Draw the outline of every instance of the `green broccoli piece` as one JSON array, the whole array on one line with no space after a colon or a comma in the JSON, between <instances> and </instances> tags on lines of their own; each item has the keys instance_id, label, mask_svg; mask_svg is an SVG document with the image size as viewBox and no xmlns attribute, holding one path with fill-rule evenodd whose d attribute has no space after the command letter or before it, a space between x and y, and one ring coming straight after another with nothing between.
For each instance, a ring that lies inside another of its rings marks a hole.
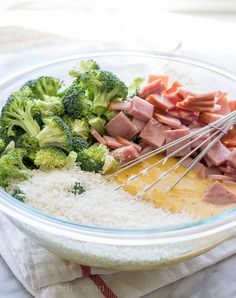
<instances>
[{"instance_id":1,"label":"green broccoli piece","mask_svg":"<svg viewBox=\"0 0 236 298\"><path fill-rule=\"evenodd\" d=\"M94 113L98 115L102 115L106 111L108 106L111 101L116 100L123 100L127 98L128 89L124 83L114 74L112 72L99 70L92 70L82 74L79 81L79 85L86 90L87 90L87 94L89 98L93 101L93 109Z\"/></svg>"},{"instance_id":2,"label":"green broccoli piece","mask_svg":"<svg viewBox=\"0 0 236 298\"><path fill-rule=\"evenodd\" d=\"M38 124L34 119L34 115L36 114L37 110L34 101L28 96L28 92L22 91L17 91L10 96L5 106L3 107L1 115L1 123L3 130L5 130L8 137L16 135L15 127L20 127L26 132L30 133L35 136L40 132L40 128Z\"/></svg>"},{"instance_id":3,"label":"green broccoli piece","mask_svg":"<svg viewBox=\"0 0 236 298\"><path fill-rule=\"evenodd\" d=\"M103 114L105 117L107 121L109 121L113 118L118 114L118 111L112 111L108 110L103 113Z\"/></svg>"},{"instance_id":4,"label":"green broccoli piece","mask_svg":"<svg viewBox=\"0 0 236 298\"><path fill-rule=\"evenodd\" d=\"M1 156L0 161L0 186L5 187L7 187L11 179L17 179L21 180L23 179L27 179L28 175L27 173L27 169L23 162L23 158L25 154L25 150L18 148L17 149L13 149Z\"/></svg>"},{"instance_id":5,"label":"green broccoli piece","mask_svg":"<svg viewBox=\"0 0 236 298\"><path fill-rule=\"evenodd\" d=\"M36 105L38 108L43 118L46 117L54 116L59 116L63 114L64 112L64 107L62 103L62 100L58 97L45 95L44 94L43 99L39 99L35 100Z\"/></svg>"},{"instance_id":6,"label":"green broccoli piece","mask_svg":"<svg viewBox=\"0 0 236 298\"><path fill-rule=\"evenodd\" d=\"M18 138L16 142L16 147L21 148L22 148L26 149L27 153L27 157L31 160L34 160L37 152L40 148L39 149L39 144L38 139L34 136L28 133L25 133Z\"/></svg>"},{"instance_id":7,"label":"green broccoli piece","mask_svg":"<svg viewBox=\"0 0 236 298\"><path fill-rule=\"evenodd\" d=\"M25 203L26 197L24 193L20 188L17 187L13 190L12 195L13 197L23 203Z\"/></svg>"},{"instance_id":8,"label":"green broccoli piece","mask_svg":"<svg viewBox=\"0 0 236 298\"><path fill-rule=\"evenodd\" d=\"M85 189L83 185L79 182L75 182L75 183L70 191L72 193L75 195L79 195L83 193L84 191L85 193Z\"/></svg>"},{"instance_id":9,"label":"green broccoli piece","mask_svg":"<svg viewBox=\"0 0 236 298\"><path fill-rule=\"evenodd\" d=\"M34 162L36 166L41 168L42 169L50 170L56 168L63 168L66 164L67 157L64 151L59 148L51 147L47 148L43 148L39 150L36 154Z\"/></svg>"},{"instance_id":10,"label":"green broccoli piece","mask_svg":"<svg viewBox=\"0 0 236 298\"><path fill-rule=\"evenodd\" d=\"M128 97L131 98L137 95L138 95L140 88L141 84L144 82L144 78L140 77L138 77L134 79L132 83L128 86Z\"/></svg>"},{"instance_id":11,"label":"green broccoli piece","mask_svg":"<svg viewBox=\"0 0 236 298\"><path fill-rule=\"evenodd\" d=\"M48 118L44 119L45 125L43 129L37 136L38 142L39 140L39 145L41 148L46 147L58 147L68 152L72 151L72 134L69 128L60 117L56 116L55 116Z\"/></svg>"},{"instance_id":12,"label":"green broccoli piece","mask_svg":"<svg viewBox=\"0 0 236 298\"><path fill-rule=\"evenodd\" d=\"M1 154L4 150L6 146L6 143L4 139L0 138L0 152Z\"/></svg>"},{"instance_id":13,"label":"green broccoli piece","mask_svg":"<svg viewBox=\"0 0 236 298\"><path fill-rule=\"evenodd\" d=\"M2 153L2 155L7 153L12 150L15 149L16 145L15 146L15 141L10 141L8 145L7 145Z\"/></svg>"},{"instance_id":14,"label":"green broccoli piece","mask_svg":"<svg viewBox=\"0 0 236 298\"><path fill-rule=\"evenodd\" d=\"M62 85L61 81L57 78L56 78L49 76L42 76L37 79L29 81L22 86L21 90L27 90L32 98L40 99L44 99L45 94L46 95L51 96L57 96L60 88L62 87Z\"/></svg>"},{"instance_id":15,"label":"green broccoli piece","mask_svg":"<svg viewBox=\"0 0 236 298\"><path fill-rule=\"evenodd\" d=\"M84 138L80 137L73 137L72 141L73 143L73 150L78 153L79 152L84 149L85 149L89 148L89 144L88 143Z\"/></svg>"},{"instance_id":16,"label":"green broccoli piece","mask_svg":"<svg viewBox=\"0 0 236 298\"><path fill-rule=\"evenodd\" d=\"M98 131L99 134L103 135L105 131L105 127L106 121L103 119L99 117L96 117L92 118L88 121L90 126Z\"/></svg>"},{"instance_id":17,"label":"green broccoli piece","mask_svg":"<svg viewBox=\"0 0 236 298\"><path fill-rule=\"evenodd\" d=\"M82 170L92 172L98 172L105 173L113 168L115 163L114 158L111 156L107 147L101 144L97 145L98 144L95 144L88 148L89 149L84 149L78 153L77 161L80 166Z\"/></svg>"},{"instance_id":18,"label":"green broccoli piece","mask_svg":"<svg viewBox=\"0 0 236 298\"><path fill-rule=\"evenodd\" d=\"M90 130L89 125L86 119L85 118L79 119L74 119L68 116L69 115L64 115L63 117L63 121L67 124L70 129L71 129L73 136L80 136L83 138L87 140L89 136Z\"/></svg>"},{"instance_id":19,"label":"green broccoli piece","mask_svg":"<svg viewBox=\"0 0 236 298\"><path fill-rule=\"evenodd\" d=\"M83 73L87 71L94 70L98 70L100 68L99 66L94 60L90 59L90 60L81 61L79 65L76 65L74 68L69 71L69 75L73 77L78 77Z\"/></svg>"},{"instance_id":20,"label":"green broccoli piece","mask_svg":"<svg viewBox=\"0 0 236 298\"><path fill-rule=\"evenodd\" d=\"M66 92L64 98L63 96L62 102L64 106L65 112L70 116L75 119L80 119L84 117L86 118L90 118L90 116L92 113L91 103L87 98L85 92L85 90L78 86L74 84L69 87Z\"/></svg>"},{"instance_id":21,"label":"green broccoli piece","mask_svg":"<svg viewBox=\"0 0 236 298\"><path fill-rule=\"evenodd\" d=\"M104 165L102 170L102 174L105 174L115 171L118 166L118 162L116 160L111 154L107 154L106 156Z\"/></svg>"},{"instance_id":22,"label":"green broccoli piece","mask_svg":"<svg viewBox=\"0 0 236 298\"><path fill-rule=\"evenodd\" d=\"M75 151L71 151L67 157L66 159L66 163L64 167L64 168L69 169L74 168L76 166L77 154Z\"/></svg>"}]
</instances>

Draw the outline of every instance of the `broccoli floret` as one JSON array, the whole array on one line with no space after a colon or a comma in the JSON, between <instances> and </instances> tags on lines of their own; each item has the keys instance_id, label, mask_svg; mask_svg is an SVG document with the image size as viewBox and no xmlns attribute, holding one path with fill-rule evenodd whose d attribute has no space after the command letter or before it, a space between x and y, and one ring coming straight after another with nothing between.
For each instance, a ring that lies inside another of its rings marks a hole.
<instances>
[{"instance_id":1,"label":"broccoli floret","mask_svg":"<svg viewBox=\"0 0 236 298\"><path fill-rule=\"evenodd\" d=\"M71 151L67 157L66 159L66 163L64 167L64 168L69 169L74 168L76 166L77 154L75 151Z\"/></svg>"},{"instance_id":2,"label":"broccoli floret","mask_svg":"<svg viewBox=\"0 0 236 298\"><path fill-rule=\"evenodd\" d=\"M15 146L15 141L10 141L8 145L7 145L2 153L3 154L5 154L14 149L15 149L16 145Z\"/></svg>"},{"instance_id":3,"label":"broccoli floret","mask_svg":"<svg viewBox=\"0 0 236 298\"><path fill-rule=\"evenodd\" d=\"M101 144L97 145L98 144L95 144L88 148L89 149L84 149L78 153L77 161L80 166L82 170L92 172L98 172L105 173L109 170L114 167L115 162L113 157L111 156L107 147Z\"/></svg>"},{"instance_id":4,"label":"broccoli floret","mask_svg":"<svg viewBox=\"0 0 236 298\"><path fill-rule=\"evenodd\" d=\"M97 130L95 131L98 131L99 134L103 135L105 131L105 127L106 121L103 119L99 117L93 117L95 118L91 118L89 121L89 125L93 128Z\"/></svg>"},{"instance_id":5,"label":"broccoli floret","mask_svg":"<svg viewBox=\"0 0 236 298\"><path fill-rule=\"evenodd\" d=\"M84 149L85 149L89 148L89 144L88 143L84 138L80 137L73 137L72 141L73 143L73 150L78 153L79 152Z\"/></svg>"},{"instance_id":6,"label":"broccoli floret","mask_svg":"<svg viewBox=\"0 0 236 298\"><path fill-rule=\"evenodd\" d=\"M74 119L68 116L69 115L64 115L63 117L63 121L67 124L70 129L71 129L73 136L79 136L87 140L89 136L90 130L89 125L86 119L85 118L79 119Z\"/></svg>"},{"instance_id":7,"label":"broccoli floret","mask_svg":"<svg viewBox=\"0 0 236 298\"><path fill-rule=\"evenodd\" d=\"M22 148L26 149L27 153L27 157L31 160L34 160L37 152L39 149L39 144L38 139L34 136L28 133L25 133L18 138L16 142L16 147L21 148Z\"/></svg>"},{"instance_id":8,"label":"broccoli floret","mask_svg":"<svg viewBox=\"0 0 236 298\"><path fill-rule=\"evenodd\" d=\"M118 163L115 159L111 154L107 154L105 160L104 167L103 165L102 173L104 174L112 172L117 168L118 164Z\"/></svg>"},{"instance_id":9,"label":"broccoli floret","mask_svg":"<svg viewBox=\"0 0 236 298\"><path fill-rule=\"evenodd\" d=\"M131 98L137 95L138 95L140 88L141 84L144 82L144 78L140 77L138 77L134 79L132 83L128 86L128 97Z\"/></svg>"},{"instance_id":10,"label":"broccoli floret","mask_svg":"<svg viewBox=\"0 0 236 298\"><path fill-rule=\"evenodd\" d=\"M5 140L0 138L0 152L1 154L4 150L6 146Z\"/></svg>"},{"instance_id":11,"label":"broccoli floret","mask_svg":"<svg viewBox=\"0 0 236 298\"><path fill-rule=\"evenodd\" d=\"M77 65L72 69L69 71L69 75L73 77L78 77L83 73L87 71L93 70L97 70L100 69L99 65L94 60L90 59L90 60L81 61L79 65Z\"/></svg>"},{"instance_id":12,"label":"broccoli floret","mask_svg":"<svg viewBox=\"0 0 236 298\"><path fill-rule=\"evenodd\" d=\"M44 97L43 95L43 99L39 99L35 100L36 105L38 108L43 118L46 117L54 116L59 116L63 114L64 112L64 107L62 103L62 100L58 97L45 95Z\"/></svg>"},{"instance_id":13,"label":"broccoli floret","mask_svg":"<svg viewBox=\"0 0 236 298\"><path fill-rule=\"evenodd\" d=\"M27 173L27 169L23 162L23 158L25 154L25 150L18 148L17 149L13 149L1 156L0 161L0 186L4 187L8 186L9 181L12 179L21 179L19 180L25 179L28 177Z\"/></svg>"},{"instance_id":14,"label":"broccoli floret","mask_svg":"<svg viewBox=\"0 0 236 298\"><path fill-rule=\"evenodd\" d=\"M79 81L79 85L83 87L87 92L88 97L93 101L93 110L95 114L101 115L106 111L108 106L111 101L116 100L121 100L126 99L127 95L127 88L125 84L114 74L112 72L99 70L92 70L82 74Z\"/></svg>"},{"instance_id":15,"label":"broccoli floret","mask_svg":"<svg viewBox=\"0 0 236 298\"><path fill-rule=\"evenodd\" d=\"M48 147L50 148L43 148L39 150L36 154L35 160L34 161L35 165L41 168L42 169L50 170L51 169L58 168L62 168L66 165L66 161L67 157L64 151L58 148Z\"/></svg>"},{"instance_id":16,"label":"broccoli floret","mask_svg":"<svg viewBox=\"0 0 236 298\"><path fill-rule=\"evenodd\" d=\"M84 191L85 193L85 189L83 185L79 182L75 182L75 183L72 188L73 189L68 190L75 195L79 195L83 193Z\"/></svg>"},{"instance_id":17,"label":"broccoli floret","mask_svg":"<svg viewBox=\"0 0 236 298\"><path fill-rule=\"evenodd\" d=\"M103 114L105 117L107 121L109 121L113 118L118 114L118 111L114 111L106 110Z\"/></svg>"},{"instance_id":18,"label":"broccoli floret","mask_svg":"<svg viewBox=\"0 0 236 298\"><path fill-rule=\"evenodd\" d=\"M64 106L65 112L70 116L75 119L80 119L84 117L89 118L92 113L91 103L87 98L85 92L85 90L74 84L69 87L66 92L64 98L63 96L62 102Z\"/></svg>"},{"instance_id":19,"label":"broccoli floret","mask_svg":"<svg viewBox=\"0 0 236 298\"><path fill-rule=\"evenodd\" d=\"M1 124L3 129L5 130L8 137L16 135L15 127L20 127L26 132L30 133L35 136L40 132L40 128L38 124L34 119L34 115L36 114L37 110L34 101L29 97L27 92L23 91L17 91L10 96L5 106L3 107L1 117Z\"/></svg>"},{"instance_id":20,"label":"broccoli floret","mask_svg":"<svg viewBox=\"0 0 236 298\"><path fill-rule=\"evenodd\" d=\"M13 190L12 195L13 197L23 203L25 203L25 201L26 197L24 193L20 188L17 187Z\"/></svg>"},{"instance_id":21,"label":"broccoli floret","mask_svg":"<svg viewBox=\"0 0 236 298\"><path fill-rule=\"evenodd\" d=\"M31 96L32 97L38 99L43 99L45 95L52 96L57 96L59 90L62 86L62 84L60 80L56 78L49 76L42 76L37 79L28 81L28 82L24 84L21 90L27 90Z\"/></svg>"},{"instance_id":22,"label":"broccoli floret","mask_svg":"<svg viewBox=\"0 0 236 298\"><path fill-rule=\"evenodd\" d=\"M45 122L45 126L41 132L37 135L37 138L39 142L39 146L42 148L43 147L58 147L68 152L72 151L72 134L69 128L60 117L56 116L52 116L54 117L47 118L43 121Z\"/></svg>"}]
</instances>

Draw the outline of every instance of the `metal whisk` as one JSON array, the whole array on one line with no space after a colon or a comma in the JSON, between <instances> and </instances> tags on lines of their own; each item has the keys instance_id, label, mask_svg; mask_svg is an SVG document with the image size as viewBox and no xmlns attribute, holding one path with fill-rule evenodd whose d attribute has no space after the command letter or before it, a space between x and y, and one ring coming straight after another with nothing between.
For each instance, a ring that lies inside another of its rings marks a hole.
<instances>
[{"instance_id":1,"label":"metal whisk","mask_svg":"<svg viewBox=\"0 0 236 298\"><path fill-rule=\"evenodd\" d=\"M187 135L177 139L169 143L158 148L122 165L119 170L109 176L108 179L109 179L115 176L129 168L145 160L150 157L163 152L175 146L185 142L185 144L173 152L156 162L151 165L137 174L130 177L127 181L120 185L115 188L115 190L119 189L127 185L139 177L146 174L149 170L157 166L158 164L162 163L164 164L169 158L174 157L178 153L189 146L205 136L207 136L199 145L194 148L187 154L183 157L173 166L165 172L160 175L154 182L144 188L144 190L139 195L143 194L155 186L159 182L163 179L172 171L176 169L189 157L200 148L204 148L192 161L189 166L186 170L177 180L174 184L169 187L168 192L175 187L190 171L207 153L222 137L222 136L226 134L229 129L236 124L236 111L234 111L216 121L205 126ZM185 140L188 140L187 144L186 144Z\"/></svg>"}]
</instances>

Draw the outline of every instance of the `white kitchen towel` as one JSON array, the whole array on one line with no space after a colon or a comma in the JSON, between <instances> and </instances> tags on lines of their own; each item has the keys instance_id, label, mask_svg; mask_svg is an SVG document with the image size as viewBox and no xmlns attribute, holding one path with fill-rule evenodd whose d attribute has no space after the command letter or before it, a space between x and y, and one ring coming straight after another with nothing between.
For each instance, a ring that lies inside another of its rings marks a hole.
<instances>
[{"instance_id":1,"label":"white kitchen towel","mask_svg":"<svg viewBox=\"0 0 236 298\"><path fill-rule=\"evenodd\" d=\"M70 298L75 298L79 297L88 298L92 297L97 298L114 298L118 297L127 298L135 298L140 297L164 286L203 269L216 263L234 254L236 249L236 238L230 240L223 243L205 254L179 264L166 266L155 270L132 272L114 272L106 270L79 265L62 259L52 254L25 235L14 226L5 215L0 213L0 253L16 277L33 296L41 298L61 298L65 297Z\"/></svg>"}]
</instances>

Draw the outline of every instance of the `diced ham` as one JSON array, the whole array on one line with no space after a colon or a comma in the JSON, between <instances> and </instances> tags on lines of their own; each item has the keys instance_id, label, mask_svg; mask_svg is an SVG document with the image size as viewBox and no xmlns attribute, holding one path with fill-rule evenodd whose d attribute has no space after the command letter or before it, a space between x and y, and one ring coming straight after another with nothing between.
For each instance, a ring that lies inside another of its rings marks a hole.
<instances>
[{"instance_id":1,"label":"diced ham","mask_svg":"<svg viewBox=\"0 0 236 298\"><path fill-rule=\"evenodd\" d=\"M199 161L195 166L194 164L193 170L198 174L206 167L201 163ZM189 168L191 164L193 161L193 159L189 157L187 158L183 161L181 163L182 166L186 168Z\"/></svg>"},{"instance_id":2,"label":"diced ham","mask_svg":"<svg viewBox=\"0 0 236 298\"><path fill-rule=\"evenodd\" d=\"M205 155L203 158L205 162L208 167L212 167L215 166L214 162L211 160Z\"/></svg>"},{"instance_id":3,"label":"diced ham","mask_svg":"<svg viewBox=\"0 0 236 298\"><path fill-rule=\"evenodd\" d=\"M151 94L151 95L147 97L147 101L153 105L158 109L161 111L166 112L175 108L175 105L169 101L169 100L165 98L160 95L156 94Z\"/></svg>"},{"instance_id":4,"label":"diced ham","mask_svg":"<svg viewBox=\"0 0 236 298\"><path fill-rule=\"evenodd\" d=\"M229 181L233 181L235 180L231 177L225 175L221 175L211 174L210 176L209 174L207 178L211 180L217 180L224 181L222 180Z\"/></svg>"},{"instance_id":5,"label":"diced ham","mask_svg":"<svg viewBox=\"0 0 236 298\"><path fill-rule=\"evenodd\" d=\"M116 138L109 136L104 135L103 138L105 139L107 147L111 148L112 149L116 149L122 147L122 144L119 142L118 142Z\"/></svg>"},{"instance_id":6,"label":"diced ham","mask_svg":"<svg viewBox=\"0 0 236 298\"><path fill-rule=\"evenodd\" d=\"M195 97L187 96L183 101L179 102L177 102L176 107L181 108L185 110L191 111L206 112L211 112L211 111L214 107L215 104L214 101L203 101L195 102L196 98Z\"/></svg>"},{"instance_id":7,"label":"diced ham","mask_svg":"<svg viewBox=\"0 0 236 298\"><path fill-rule=\"evenodd\" d=\"M141 150L140 155L143 155L150 152L154 149L153 146L149 146L145 147L145 148Z\"/></svg>"},{"instance_id":8,"label":"diced ham","mask_svg":"<svg viewBox=\"0 0 236 298\"><path fill-rule=\"evenodd\" d=\"M186 129L167 130L166 131L165 133L166 137L166 142L167 144L171 142L189 134L190 130L188 128ZM177 144L168 149L167 150L167 154L168 156L171 152L172 153L185 145L189 143L189 139L186 140L182 142L179 142L179 144ZM191 146L189 145L184 149L175 154L175 156L184 156L189 153L190 153L191 149Z\"/></svg>"},{"instance_id":9,"label":"diced ham","mask_svg":"<svg viewBox=\"0 0 236 298\"><path fill-rule=\"evenodd\" d=\"M91 132L92 136L100 143L104 145L106 145L106 140L93 128L92 127Z\"/></svg>"},{"instance_id":10,"label":"diced ham","mask_svg":"<svg viewBox=\"0 0 236 298\"><path fill-rule=\"evenodd\" d=\"M191 136L191 141L195 139L197 139L196 141L191 144L191 147L194 148L198 147L200 145L205 141L207 142L205 144L204 142L204 147L206 147L210 142L210 140L208 141L205 140L209 137L209 134L207 134L198 139L197 138L199 137L198 133L196 136L192 137ZM199 130L199 128L194 128L190 130L190 134L191 133L195 132Z\"/></svg>"},{"instance_id":11,"label":"diced ham","mask_svg":"<svg viewBox=\"0 0 236 298\"><path fill-rule=\"evenodd\" d=\"M113 157L117 160L122 164L126 162L128 162L135 159L139 157L139 153L138 152L135 148L135 147L131 145L129 146L125 146L117 149L112 152Z\"/></svg>"},{"instance_id":12,"label":"diced ham","mask_svg":"<svg viewBox=\"0 0 236 298\"><path fill-rule=\"evenodd\" d=\"M150 146L150 145L145 142L145 141L141 139L140 143L139 141L139 146L143 149Z\"/></svg>"},{"instance_id":13,"label":"diced ham","mask_svg":"<svg viewBox=\"0 0 236 298\"><path fill-rule=\"evenodd\" d=\"M133 118L132 122L135 127L137 128L138 132L141 132L145 126L146 124L146 123L136 118Z\"/></svg>"},{"instance_id":14,"label":"diced ham","mask_svg":"<svg viewBox=\"0 0 236 298\"><path fill-rule=\"evenodd\" d=\"M211 113L215 113L221 110L221 105L217 104L214 104L214 106L210 111Z\"/></svg>"},{"instance_id":15,"label":"diced ham","mask_svg":"<svg viewBox=\"0 0 236 298\"><path fill-rule=\"evenodd\" d=\"M236 100L230 100L229 103L230 110L232 111L236 110Z\"/></svg>"},{"instance_id":16,"label":"diced ham","mask_svg":"<svg viewBox=\"0 0 236 298\"><path fill-rule=\"evenodd\" d=\"M131 145L135 147L138 152L140 152L142 149L139 145L135 143L124 138L118 136L117 138L116 136L117 141L124 146L129 146Z\"/></svg>"},{"instance_id":17,"label":"diced ham","mask_svg":"<svg viewBox=\"0 0 236 298\"><path fill-rule=\"evenodd\" d=\"M220 105L220 109L217 111L215 111L216 114L225 115L226 115L231 112L231 111L227 97L227 93L225 92L223 92L219 91L216 95L216 103Z\"/></svg>"},{"instance_id":18,"label":"diced ham","mask_svg":"<svg viewBox=\"0 0 236 298\"><path fill-rule=\"evenodd\" d=\"M178 95L179 93L182 97L183 98L187 97L188 95L193 96L197 96L197 94L181 86L179 86L177 92L178 90Z\"/></svg>"},{"instance_id":19,"label":"diced ham","mask_svg":"<svg viewBox=\"0 0 236 298\"><path fill-rule=\"evenodd\" d=\"M154 81L153 81L145 86L143 86L140 90L139 95L141 98L145 98L149 95L155 93L159 94L166 89L166 86L165 81L164 83L162 79L158 79Z\"/></svg>"},{"instance_id":20,"label":"diced ham","mask_svg":"<svg viewBox=\"0 0 236 298\"><path fill-rule=\"evenodd\" d=\"M226 147L231 148L236 147L236 138L232 139L226 139L222 140L222 142Z\"/></svg>"},{"instance_id":21,"label":"diced ham","mask_svg":"<svg viewBox=\"0 0 236 298\"><path fill-rule=\"evenodd\" d=\"M226 187L230 188L234 187L232 188L236 189L235 186L236 188L236 182L224 180L223 183Z\"/></svg>"},{"instance_id":22,"label":"diced ham","mask_svg":"<svg viewBox=\"0 0 236 298\"><path fill-rule=\"evenodd\" d=\"M109 110L120 111L128 111L131 105L131 102L127 101L114 101L110 103L108 107Z\"/></svg>"},{"instance_id":23,"label":"diced ham","mask_svg":"<svg viewBox=\"0 0 236 298\"><path fill-rule=\"evenodd\" d=\"M236 194L235 194L227 189L223 184L217 181L210 186L204 197L204 200L209 203L216 204L231 204L236 202Z\"/></svg>"},{"instance_id":24,"label":"diced ham","mask_svg":"<svg viewBox=\"0 0 236 298\"><path fill-rule=\"evenodd\" d=\"M204 112L202 113L200 113L199 120L201 123L208 124L218 120L222 118L224 116L222 115L212 113Z\"/></svg>"},{"instance_id":25,"label":"diced ham","mask_svg":"<svg viewBox=\"0 0 236 298\"><path fill-rule=\"evenodd\" d=\"M236 168L236 148L234 149L233 149L228 159L228 163L233 167Z\"/></svg>"},{"instance_id":26,"label":"diced ham","mask_svg":"<svg viewBox=\"0 0 236 298\"><path fill-rule=\"evenodd\" d=\"M153 118L157 120L162 123L166 124L167 125L171 128L179 128L181 127L181 123L180 120L171 116L165 115L158 113L154 113Z\"/></svg>"},{"instance_id":27,"label":"diced ham","mask_svg":"<svg viewBox=\"0 0 236 298\"><path fill-rule=\"evenodd\" d=\"M236 174L236 168L233 167L228 164L220 166L219 165L219 169L223 172L228 174L226 175L231 174Z\"/></svg>"},{"instance_id":28,"label":"diced ham","mask_svg":"<svg viewBox=\"0 0 236 298\"><path fill-rule=\"evenodd\" d=\"M120 136L127 139L130 139L138 133L138 131L136 127L130 120L123 112L120 112L105 125L106 129L109 134L110 135L114 137Z\"/></svg>"},{"instance_id":29,"label":"diced ham","mask_svg":"<svg viewBox=\"0 0 236 298\"><path fill-rule=\"evenodd\" d=\"M220 141L217 141L209 150L206 156L217 166L221 165L226 162L229 157L231 153Z\"/></svg>"},{"instance_id":30,"label":"diced ham","mask_svg":"<svg viewBox=\"0 0 236 298\"><path fill-rule=\"evenodd\" d=\"M162 92L162 94L164 97L166 99L170 101L174 104L176 104L178 102L183 100L184 98L184 96L183 96L179 93L178 88L182 86L181 82L175 81L170 88Z\"/></svg>"},{"instance_id":31,"label":"diced ham","mask_svg":"<svg viewBox=\"0 0 236 298\"><path fill-rule=\"evenodd\" d=\"M147 83L151 83L157 80L162 80L163 84L164 82L165 88L167 88L169 80L169 76L165 75L159 75L153 74L149 74L147 79Z\"/></svg>"},{"instance_id":32,"label":"diced ham","mask_svg":"<svg viewBox=\"0 0 236 298\"><path fill-rule=\"evenodd\" d=\"M174 109L176 110L168 111L168 113L169 115L176 118L181 119L181 121L184 120L190 121L191 123L198 120L199 116L199 112L191 111L187 111L180 109Z\"/></svg>"},{"instance_id":33,"label":"diced ham","mask_svg":"<svg viewBox=\"0 0 236 298\"><path fill-rule=\"evenodd\" d=\"M227 134L223 136L221 140L224 145L228 147L236 147L236 126L233 127L229 130L228 130Z\"/></svg>"},{"instance_id":34,"label":"diced ham","mask_svg":"<svg viewBox=\"0 0 236 298\"><path fill-rule=\"evenodd\" d=\"M166 129L164 125L152 118L147 124L144 128L140 134L140 136L143 140L146 143L150 145L155 147L159 147L163 145L165 141L165 131Z\"/></svg>"},{"instance_id":35,"label":"diced ham","mask_svg":"<svg viewBox=\"0 0 236 298\"><path fill-rule=\"evenodd\" d=\"M199 178L204 179L205 179L210 175L220 175L223 173L216 167L204 167L199 173Z\"/></svg>"},{"instance_id":36,"label":"diced ham","mask_svg":"<svg viewBox=\"0 0 236 298\"><path fill-rule=\"evenodd\" d=\"M147 122L151 119L153 114L154 108L154 106L150 103L145 100L144 100L141 98L136 96L132 99L130 108L128 111L129 114L142 121Z\"/></svg>"}]
</instances>

